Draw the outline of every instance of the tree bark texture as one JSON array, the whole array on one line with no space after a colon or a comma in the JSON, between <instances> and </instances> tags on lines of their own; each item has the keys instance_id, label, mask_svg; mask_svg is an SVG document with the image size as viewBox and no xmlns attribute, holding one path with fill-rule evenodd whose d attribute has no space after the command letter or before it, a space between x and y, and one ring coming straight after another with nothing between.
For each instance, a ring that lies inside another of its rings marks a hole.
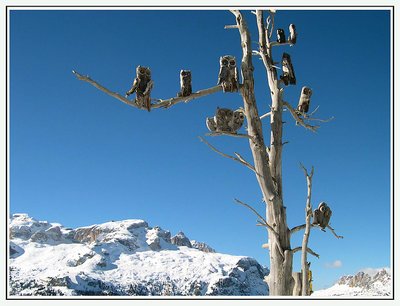
<instances>
[{"instance_id":1,"label":"tree bark texture","mask_svg":"<svg viewBox=\"0 0 400 306\"><path fill-rule=\"evenodd\" d=\"M301 296L302 294L302 273L300 272L293 272L292 276L293 276L294 281L293 296Z\"/></svg>"},{"instance_id":2,"label":"tree bark texture","mask_svg":"<svg viewBox=\"0 0 400 306\"><path fill-rule=\"evenodd\" d=\"M302 296L306 296L310 295L310 286L308 277L309 275L309 265L307 261L308 245L309 237L311 229L311 219L312 215L311 196L312 184L313 168L310 175L308 174L306 169L303 167L307 182L307 196L305 213L306 217L306 222L305 231L303 236L302 247L302 255L301 259L302 273Z\"/></svg>"},{"instance_id":3,"label":"tree bark texture","mask_svg":"<svg viewBox=\"0 0 400 306\"><path fill-rule=\"evenodd\" d=\"M254 86L251 41L250 34L245 21L242 15L239 11L232 11L236 18L237 25L240 33L243 52L241 68L243 83L241 89L248 126L248 134L251 138L250 145L254 161L254 166L256 170L258 182L267 206L267 220L274 230L268 229L268 243L270 251L270 273L266 280L269 286L270 295L292 295L293 286L294 284L292 276L292 253L290 245L290 234L286 220L286 212L282 200L281 165L282 131L282 104L281 93L278 87L275 68L268 64L268 79L271 91L272 102L271 123L272 134L271 139L271 150L268 155L264 141L261 121L259 116L254 93ZM262 16L262 12L258 11L257 16ZM265 58L267 61L270 57L266 54Z\"/></svg>"}]
</instances>

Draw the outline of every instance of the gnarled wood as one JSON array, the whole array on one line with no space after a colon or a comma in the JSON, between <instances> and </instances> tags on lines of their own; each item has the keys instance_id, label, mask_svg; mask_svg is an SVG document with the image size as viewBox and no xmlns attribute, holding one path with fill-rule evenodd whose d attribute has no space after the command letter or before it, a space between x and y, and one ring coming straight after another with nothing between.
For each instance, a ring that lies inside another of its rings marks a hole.
<instances>
[{"instance_id":1,"label":"gnarled wood","mask_svg":"<svg viewBox=\"0 0 400 306\"><path fill-rule=\"evenodd\" d=\"M313 166L311 172L309 175L306 169L302 164L301 166L306 177L307 183L307 196L305 213L306 217L306 223L305 230L302 243L302 256L301 260L302 272L302 295L305 296L310 295L310 291L308 278L309 272L309 265L307 261L307 254L309 251L308 244L311 227L312 207L311 203L312 187L312 179L314 172Z\"/></svg>"},{"instance_id":2,"label":"gnarled wood","mask_svg":"<svg viewBox=\"0 0 400 306\"><path fill-rule=\"evenodd\" d=\"M290 232L287 226L286 209L283 205L282 172L282 131L283 89L279 88L279 84L276 69L273 64L271 45L269 41L271 31L274 21L274 12L270 12L268 30L266 30L264 23L263 10L257 10L256 12L259 37L259 52L267 73L267 78L272 102L270 116L271 131L269 152L269 168L274 184L274 198L267 198L267 221L271 224L275 225L275 229L279 235L278 241L273 237L269 237L270 241L270 274L268 278L268 283L270 290L270 295L292 295L294 283L292 276L292 254L290 243ZM284 258L280 257L279 249L284 250Z\"/></svg>"},{"instance_id":3,"label":"gnarled wood","mask_svg":"<svg viewBox=\"0 0 400 306\"><path fill-rule=\"evenodd\" d=\"M301 296L302 290L302 273L300 272L294 272L293 271L292 276L294 280L293 296Z\"/></svg>"},{"instance_id":4,"label":"gnarled wood","mask_svg":"<svg viewBox=\"0 0 400 306\"><path fill-rule=\"evenodd\" d=\"M155 99L156 103L151 104L151 109L162 108L168 108L178 103L183 102L188 102L192 100L212 94L217 92L222 91L222 86L218 85L213 87L195 92L188 96L175 97L168 99ZM97 82L92 79L88 76L81 75L81 74L73 70L73 74L80 80L87 82L98 89L128 105L141 109L145 109L138 106L135 102L130 100L125 97L121 96L119 93L113 92Z\"/></svg>"}]
</instances>

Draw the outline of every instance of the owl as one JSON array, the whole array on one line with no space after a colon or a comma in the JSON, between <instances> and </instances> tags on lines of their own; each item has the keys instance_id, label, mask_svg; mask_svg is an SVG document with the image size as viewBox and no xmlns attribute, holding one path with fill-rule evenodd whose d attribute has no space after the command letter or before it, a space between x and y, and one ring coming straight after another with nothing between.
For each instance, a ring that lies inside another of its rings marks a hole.
<instances>
[{"instance_id":1,"label":"owl","mask_svg":"<svg viewBox=\"0 0 400 306\"><path fill-rule=\"evenodd\" d=\"M288 42L292 45L296 44L297 37L296 28L294 24L290 24L289 27L289 33L290 33L289 35Z\"/></svg>"},{"instance_id":2,"label":"owl","mask_svg":"<svg viewBox=\"0 0 400 306\"><path fill-rule=\"evenodd\" d=\"M291 60L290 55L286 53L283 53L282 58L282 67L283 75L280 76L280 78L284 83L287 87L288 84L295 85L296 83L296 79L293 67Z\"/></svg>"},{"instance_id":3,"label":"owl","mask_svg":"<svg viewBox=\"0 0 400 306\"><path fill-rule=\"evenodd\" d=\"M225 56L220 57L220 69L218 77L218 81L217 85L222 85L223 91L226 92L234 92L238 91L239 84L238 83L238 72L236 64L236 60L234 56L227 55Z\"/></svg>"},{"instance_id":4,"label":"owl","mask_svg":"<svg viewBox=\"0 0 400 306\"><path fill-rule=\"evenodd\" d=\"M216 115L213 117L207 117L206 122L207 128L212 132L219 132L236 133L240 129L243 124L245 116L243 109L239 109L234 111L230 109L222 108L217 108Z\"/></svg>"},{"instance_id":5,"label":"owl","mask_svg":"<svg viewBox=\"0 0 400 306\"><path fill-rule=\"evenodd\" d=\"M185 97L191 95L192 91L191 78L191 71L189 70L181 70L180 73L180 84L181 88L179 93L176 95L179 97Z\"/></svg>"},{"instance_id":6,"label":"owl","mask_svg":"<svg viewBox=\"0 0 400 306\"><path fill-rule=\"evenodd\" d=\"M297 109L299 113L307 113L309 109L311 94L312 96L312 91L309 87L305 86L304 86L301 91L301 93Z\"/></svg>"},{"instance_id":7,"label":"owl","mask_svg":"<svg viewBox=\"0 0 400 306\"><path fill-rule=\"evenodd\" d=\"M126 92L126 97L136 92L136 96L135 103L141 108L145 108L150 112L151 106L151 100L150 96L151 90L153 86L153 82L151 79L151 72L148 67L144 67L139 65L136 69L136 77L130 90Z\"/></svg>"},{"instance_id":8,"label":"owl","mask_svg":"<svg viewBox=\"0 0 400 306\"><path fill-rule=\"evenodd\" d=\"M323 229L327 226L328 226L332 212L328 205L324 202L321 202L318 207L318 208L314 210L313 215L313 224L317 224L318 225Z\"/></svg>"},{"instance_id":9,"label":"owl","mask_svg":"<svg viewBox=\"0 0 400 306\"><path fill-rule=\"evenodd\" d=\"M280 43L285 43L286 41L285 33L283 29L277 29L277 42Z\"/></svg>"}]
</instances>

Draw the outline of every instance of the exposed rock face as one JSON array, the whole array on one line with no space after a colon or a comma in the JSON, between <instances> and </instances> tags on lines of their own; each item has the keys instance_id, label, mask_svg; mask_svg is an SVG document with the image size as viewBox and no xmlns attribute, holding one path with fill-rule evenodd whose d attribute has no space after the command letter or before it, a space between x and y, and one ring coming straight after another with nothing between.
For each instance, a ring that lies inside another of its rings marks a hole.
<instances>
[{"instance_id":1,"label":"exposed rock face","mask_svg":"<svg viewBox=\"0 0 400 306\"><path fill-rule=\"evenodd\" d=\"M358 287L366 289L370 289L376 282L380 282L385 285L389 283L391 280L390 274L384 269L382 269L374 275L368 275L370 274L364 272L360 272L353 276L352 275L346 276L341 277L337 283L337 284L342 285L347 285L350 287Z\"/></svg>"},{"instance_id":2,"label":"exposed rock face","mask_svg":"<svg viewBox=\"0 0 400 306\"><path fill-rule=\"evenodd\" d=\"M189 241L191 242L192 247L201 251L208 253L215 253L216 251L208 245L207 244L203 242L199 242L194 240Z\"/></svg>"},{"instance_id":3,"label":"exposed rock face","mask_svg":"<svg viewBox=\"0 0 400 306\"><path fill-rule=\"evenodd\" d=\"M192 248L192 245L190 241L185 235L184 233L180 231L176 235L171 238L171 243L178 246L185 246L191 248Z\"/></svg>"},{"instance_id":4,"label":"exposed rock face","mask_svg":"<svg viewBox=\"0 0 400 306\"><path fill-rule=\"evenodd\" d=\"M349 275L341 277L335 285L327 289L321 290L314 292L313 296L390 296L392 293L392 285L391 276L389 272L385 269L376 270L370 269L366 269L370 272L359 271L356 275Z\"/></svg>"},{"instance_id":5,"label":"exposed rock face","mask_svg":"<svg viewBox=\"0 0 400 306\"><path fill-rule=\"evenodd\" d=\"M171 233L158 227L151 228L145 221L135 219L111 222L74 229L66 228L59 224L38 221L25 214L16 214L11 217L10 230L10 284L9 291L11 295L158 295L268 295L268 287L263 280L269 271L251 258L217 253L205 243L192 242L181 232L171 238Z\"/></svg>"}]
</instances>

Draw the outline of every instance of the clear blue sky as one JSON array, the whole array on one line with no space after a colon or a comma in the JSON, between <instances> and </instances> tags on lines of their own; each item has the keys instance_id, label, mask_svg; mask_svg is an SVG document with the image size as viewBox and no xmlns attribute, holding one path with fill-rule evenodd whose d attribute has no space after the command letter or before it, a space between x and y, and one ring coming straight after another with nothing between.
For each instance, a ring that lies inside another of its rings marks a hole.
<instances>
[{"instance_id":1,"label":"clear blue sky","mask_svg":"<svg viewBox=\"0 0 400 306\"><path fill-rule=\"evenodd\" d=\"M126 105L74 77L72 70L87 74L110 89L122 94L131 87L137 65L150 66L155 84L151 97L164 98L175 96L179 89L179 70L191 69L194 91L215 86L219 69L219 56L229 54L242 58L238 30L224 30L224 26L235 23L234 15L226 11L106 11L84 10L60 11L19 11L10 12L10 213L25 212L35 218L74 227L130 218L144 219L152 226L158 225L175 233L181 229L192 239L206 242L220 252L255 257L262 265L269 265L268 253L260 247L267 239L265 230L255 226L256 218L249 210L234 203L233 199L238 198L264 212L264 207L255 177L248 169L211 151L197 136L207 134L205 118L213 115L217 106L235 108L242 105L241 95L219 93L165 110L141 111ZM390 13L386 11L293 10L276 12L276 27L287 29L290 23L296 24L299 39L296 46L273 48L274 61L279 61L283 51L291 54L298 84L285 88L285 100L296 107L301 87L308 84L313 90L311 109L319 105L318 118L336 117L334 121L323 124L316 134L295 125L290 115L285 113L284 137L283 168L284 198L290 227L304 223L306 185L300 162L308 168L315 167L312 201L314 208L323 200L333 209L331 224L346 239L338 240L330 233L313 230L309 246L321 255L320 259L311 257L315 289L329 286L341 275L353 273L363 268L390 266ZM257 102L260 114L267 112L270 101L264 68L261 61L254 57ZM207 140L226 153L238 152L250 161L251 156L246 139L215 137ZM254 15L244 12L255 43L258 39ZM292 247L300 246L302 233L297 233L292 241ZM295 270L300 270L300 252L294 258ZM269 143L269 122L264 123L265 139ZM341 267L331 268L333 261L341 261Z\"/></svg>"}]
</instances>

